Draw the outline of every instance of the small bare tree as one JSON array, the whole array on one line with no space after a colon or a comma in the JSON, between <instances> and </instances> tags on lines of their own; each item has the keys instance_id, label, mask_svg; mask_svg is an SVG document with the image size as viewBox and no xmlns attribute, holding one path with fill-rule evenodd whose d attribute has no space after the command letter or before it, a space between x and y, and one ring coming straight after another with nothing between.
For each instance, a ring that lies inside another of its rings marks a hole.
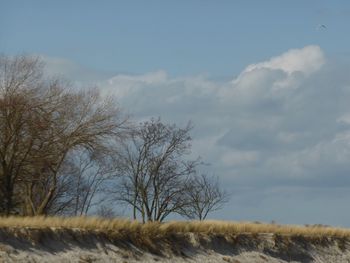
<instances>
[{"instance_id":1,"label":"small bare tree","mask_svg":"<svg viewBox=\"0 0 350 263\"><path fill-rule=\"evenodd\" d=\"M148 221L162 221L171 213L178 211L187 202L184 198L187 185L190 178L195 173L195 168L198 162L186 160L186 155L190 153L190 145L191 138L189 134L191 128L190 124L183 128L179 128L174 125L164 124L158 119L151 119L150 121L142 123L131 135L131 141L124 144L122 153L120 153L118 166L119 180L113 191L116 200L132 207L133 219L137 219L137 213L141 216L143 222Z\"/></svg>"},{"instance_id":2,"label":"small bare tree","mask_svg":"<svg viewBox=\"0 0 350 263\"><path fill-rule=\"evenodd\" d=\"M207 215L211 212L221 209L225 203L229 201L229 194L220 188L218 178L210 177L205 174L200 174L191 179L186 192L186 198L187 204L180 209L179 214L180 214L190 219L195 219L202 220L206 219Z\"/></svg>"}]
</instances>

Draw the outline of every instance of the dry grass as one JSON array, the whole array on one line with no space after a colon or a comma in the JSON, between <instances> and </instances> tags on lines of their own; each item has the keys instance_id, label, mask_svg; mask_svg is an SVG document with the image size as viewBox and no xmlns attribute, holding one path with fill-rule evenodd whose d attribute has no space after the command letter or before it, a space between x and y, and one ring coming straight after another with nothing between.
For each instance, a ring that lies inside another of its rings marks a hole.
<instances>
[{"instance_id":1,"label":"dry grass","mask_svg":"<svg viewBox=\"0 0 350 263\"><path fill-rule=\"evenodd\" d=\"M321 237L350 237L350 229L316 226L311 227L286 225L266 224L219 221L206 221L202 222L196 221L176 221L164 223L152 223L142 224L136 221L132 221L123 219L114 219L112 220L92 217L0 217L0 228L56 228L79 229L103 232L127 235L140 235L151 238L158 237L162 237L171 234L194 233L220 235L235 235L245 233L258 234L263 233L267 233L285 235Z\"/></svg>"}]
</instances>

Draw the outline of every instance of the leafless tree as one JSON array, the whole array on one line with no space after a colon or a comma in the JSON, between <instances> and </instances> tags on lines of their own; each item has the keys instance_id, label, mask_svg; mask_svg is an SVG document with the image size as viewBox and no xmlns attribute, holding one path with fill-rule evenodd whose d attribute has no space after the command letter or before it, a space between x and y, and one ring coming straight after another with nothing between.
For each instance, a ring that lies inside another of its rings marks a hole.
<instances>
[{"instance_id":1,"label":"leafless tree","mask_svg":"<svg viewBox=\"0 0 350 263\"><path fill-rule=\"evenodd\" d=\"M45 79L42 73L43 69L42 63L36 58L25 56L20 56L12 58L1 56L0 61L0 184L1 209L5 214L16 213L21 213L25 215L34 215L47 214L52 204L69 180L63 177L62 171L67 158L72 151L85 150L90 152L103 151L108 148L110 138L121 136L126 119L122 115L112 99L102 99L96 91L90 90L77 92L69 89L66 83L62 81Z\"/></svg>"},{"instance_id":2,"label":"leafless tree","mask_svg":"<svg viewBox=\"0 0 350 263\"><path fill-rule=\"evenodd\" d=\"M13 208L18 202L15 196L15 185L28 163L30 154L34 151L36 141L37 131L35 127L40 120L36 115L37 109L41 106L41 102L38 100L37 95L42 92L43 83L42 82L42 66L38 59L32 57L20 56L13 58L0 56L0 166L1 208L2 212L8 215L13 212Z\"/></svg>"},{"instance_id":3,"label":"leafless tree","mask_svg":"<svg viewBox=\"0 0 350 263\"><path fill-rule=\"evenodd\" d=\"M204 220L210 212L218 210L222 208L225 203L229 201L229 194L222 189L219 184L218 178L210 177L205 174L200 174L192 178L188 188L187 187L186 196L187 204L180 209L179 214L180 214L190 219Z\"/></svg>"},{"instance_id":4,"label":"leafless tree","mask_svg":"<svg viewBox=\"0 0 350 263\"><path fill-rule=\"evenodd\" d=\"M186 160L186 157L190 152L191 143L191 138L189 134L191 128L190 124L183 128L179 128L175 125L164 124L158 119L152 119L139 125L131 136L131 141L124 143L123 150L118 157L118 171L120 179L113 190L116 200L131 206L133 213L133 218L137 219L138 213L143 221L163 221L169 214L177 211L186 203L184 199L187 182L194 173L198 161Z\"/></svg>"}]
</instances>

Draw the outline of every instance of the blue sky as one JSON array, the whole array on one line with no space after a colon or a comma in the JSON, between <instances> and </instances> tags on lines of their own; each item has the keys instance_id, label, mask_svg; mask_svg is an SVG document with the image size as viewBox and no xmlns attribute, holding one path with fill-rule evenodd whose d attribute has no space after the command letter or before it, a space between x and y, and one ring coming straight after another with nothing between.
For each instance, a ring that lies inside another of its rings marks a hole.
<instances>
[{"instance_id":1,"label":"blue sky","mask_svg":"<svg viewBox=\"0 0 350 263\"><path fill-rule=\"evenodd\" d=\"M94 85L104 94L115 95L121 106L138 121L153 116L161 116L163 120L183 124L190 120L194 122L193 155L199 155L210 164L204 169L219 176L225 188L233 193L231 202L222 210L212 214L212 219L272 221L293 224L325 224L350 226L350 213L348 207L350 196L350 36L350 1L54 1L0 1L0 52L9 55L23 53L40 55L45 62L47 74L60 75L72 80L79 87ZM323 23L326 29L318 28Z\"/></svg>"},{"instance_id":2,"label":"blue sky","mask_svg":"<svg viewBox=\"0 0 350 263\"><path fill-rule=\"evenodd\" d=\"M272 1L107 1L2 1L0 12L0 51L11 54L23 52L44 54L50 56L69 58L79 64L99 70L118 72L141 73L160 69L164 69L172 75L182 75L204 73L214 76L225 76L239 73L243 65L263 60L293 47L301 47L311 44L318 44L331 56L341 56L345 53L349 56L347 49L350 43L348 28L350 17L350 4L346 1ZM319 24L326 24L328 33L315 30Z\"/></svg>"}]
</instances>

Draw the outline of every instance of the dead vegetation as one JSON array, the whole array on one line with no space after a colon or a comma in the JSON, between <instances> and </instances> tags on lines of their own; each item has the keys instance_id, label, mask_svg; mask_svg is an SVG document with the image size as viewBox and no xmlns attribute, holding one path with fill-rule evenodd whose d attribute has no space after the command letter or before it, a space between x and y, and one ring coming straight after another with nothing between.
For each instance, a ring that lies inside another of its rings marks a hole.
<instances>
[{"instance_id":1,"label":"dead vegetation","mask_svg":"<svg viewBox=\"0 0 350 263\"><path fill-rule=\"evenodd\" d=\"M133 221L125 219L106 219L95 217L20 217L10 216L10 217L0 217L0 228L34 228L39 229L44 228L59 229L73 229L90 230L98 232L114 233L114 235L122 234L133 235L141 235L146 238L160 238L175 234L188 234L190 233L208 235L216 235L233 236L239 234L270 234L294 236L317 237L329 237L350 238L350 230L345 228L317 226L304 226L284 225L243 222L215 221L210 220L206 221L171 221L163 223L153 222L144 224L137 221Z\"/></svg>"}]
</instances>

